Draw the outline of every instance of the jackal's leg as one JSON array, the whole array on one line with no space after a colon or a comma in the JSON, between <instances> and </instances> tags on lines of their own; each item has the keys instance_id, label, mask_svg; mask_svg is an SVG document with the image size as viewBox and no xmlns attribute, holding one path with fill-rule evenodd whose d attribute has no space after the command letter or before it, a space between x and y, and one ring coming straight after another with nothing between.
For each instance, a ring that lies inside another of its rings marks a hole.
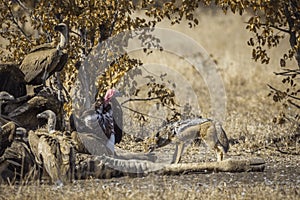
<instances>
[{"instance_id":1,"label":"jackal's leg","mask_svg":"<svg viewBox=\"0 0 300 200\"><path fill-rule=\"evenodd\" d=\"M179 162L181 158L182 153L184 148L184 143L182 142L178 142L180 143L176 143L176 148L173 156L172 163L172 164L176 164L179 163Z\"/></svg>"},{"instance_id":2,"label":"jackal's leg","mask_svg":"<svg viewBox=\"0 0 300 200\"><path fill-rule=\"evenodd\" d=\"M224 153L222 149L220 147L216 146L215 145L214 150L216 154L217 160L218 162L223 160L224 158Z\"/></svg>"}]
</instances>

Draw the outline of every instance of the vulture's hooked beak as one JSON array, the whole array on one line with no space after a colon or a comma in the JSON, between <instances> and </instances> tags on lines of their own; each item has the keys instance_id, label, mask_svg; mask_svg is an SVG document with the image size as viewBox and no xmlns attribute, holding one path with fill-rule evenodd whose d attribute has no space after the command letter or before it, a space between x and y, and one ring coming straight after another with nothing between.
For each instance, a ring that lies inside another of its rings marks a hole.
<instances>
[{"instance_id":1,"label":"vulture's hooked beak","mask_svg":"<svg viewBox=\"0 0 300 200\"><path fill-rule=\"evenodd\" d=\"M0 101L11 101L15 100L14 96L6 92L3 94L2 95L3 91L0 96L1 96L0 99Z\"/></svg>"},{"instance_id":2,"label":"vulture's hooked beak","mask_svg":"<svg viewBox=\"0 0 300 200\"><path fill-rule=\"evenodd\" d=\"M38 118L46 118L43 113L40 113L35 116Z\"/></svg>"}]
</instances>

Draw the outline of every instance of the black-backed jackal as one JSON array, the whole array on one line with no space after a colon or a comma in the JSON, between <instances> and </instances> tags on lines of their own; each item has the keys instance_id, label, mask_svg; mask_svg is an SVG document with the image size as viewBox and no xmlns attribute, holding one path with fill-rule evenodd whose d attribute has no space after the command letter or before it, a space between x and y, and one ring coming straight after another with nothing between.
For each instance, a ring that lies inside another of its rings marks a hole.
<instances>
[{"instance_id":1,"label":"black-backed jackal","mask_svg":"<svg viewBox=\"0 0 300 200\"><path fill-rule=\"evenodd\" d=\"M172 123L167 125L161 129L152 136L146 140L146 149L152 151L157 148L162 147L172 142L176 144L176 149L174 154L172 163L177 163L179 162L184 149L184 145L186 141L192 139L201 138L207 145L211 149L215 151L217 157L217 161L222 161L229 148L229 142L225 132L219 122L214 121L210 119L202 118L192 118L194 119L189 119Z\"/></svg>"}]
</instances>

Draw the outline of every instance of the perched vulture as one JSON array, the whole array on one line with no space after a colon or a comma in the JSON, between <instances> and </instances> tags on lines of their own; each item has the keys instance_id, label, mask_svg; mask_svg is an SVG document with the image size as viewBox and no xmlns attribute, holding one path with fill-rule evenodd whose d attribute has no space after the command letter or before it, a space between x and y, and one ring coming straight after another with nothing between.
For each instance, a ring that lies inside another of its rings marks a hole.
<instances>
[{"instance_id":1,"label":"perched vulture","mask_svg":"<svg viewBox=\"0 0 300 200\"><path fill-rule=\"evenodd\" d=\"M31 50L31 52L27 55L25 57L20 66L21 71L25 74L25 80L28 84L35 85L45 84L46 79L50 77L54 72L58 72L62 70L67 61L68 54L64 53L63 51L66 46L68 42L68 28L66 24L61 23L55 26L55 31L60 32L60 41L58 45L54 47L50 44L41 45Z\"/></svg>"},{"instance_id":2,"label":"perched vulture","mask_svg":"<svg viewBox=\"0 0 300 200\"><path fill-rule=\"evenodd\" d=\"M15 99L12 95L5 91L1 91L0 94L0 126L1 126L9 122L9 121L13 121L12 119L5 115L6 113L5 114L5 109L8 103L12 102L10 101L15 101Z\"/></svg>"},{"instance_id":3,"label":"perched vulture","mask_svg":"<svg viewBox=\"0 0 300 200\"><path fill-rule=\"evenodd\" d=\"M14 96L9 93L5 91L0 91L0 102L1 104L6 103L9 101L11 101L15 99Z\"/></svg>"},{"instance_id":4,"label":"perched vulture","mask_svg":"<svg viewBox=\"0 0 300 200\"><path fill-rule=\"evenodd\" d=\"M116 142L120 142L122 137L122 128L121 130L116 122L115 124L113 110L111 102L112 97L116 94L116 90L112 89L109 89L103 99L98 99L96 103L95 104L95 111L89 111L89 113L85 116L84 117L85 125L89 127L93 126L93 124L96 120L102 131L107 138L108 139L106 145L111 151L112 152L114 152L114 145Z\"/></svg>"},{"instance_id":5,"label":"perched vulture","mask_svg":"<svg viewBox=\"0 0 300 200\"><path fill-rule=\"evenodd\" d=\"M35 174L35 166L34 158L31 153L31 151L28 147L27 142L19 138L26 137L26 130L20 127L16 128L16 125L12 122L8 122L8 123L0 127L0 183L7 182L11 183L16 180L19 180L26 177L26 180L36 179Z\"/></svg>"},{"instance_id":6,"label":"perched vulture","mask_svg":"<svg viewBox=\"0 0 300 200\"><path fill-rule=\"evenodd\" d=\"M14 96L13 96L7 92L5 91L1 91L0 94L0 114L3 114L4 112L4 106L5 106L7 102L12 101L15 99Z\"/></svg>"},{"instance_id":7,"label":"perched vulture","mask_svg":"<svg viewBox=\"0 0 300 200\"><path fill-rule=\"evenodd\" d=\"M35 167L36 167L36 163L31 151L29 148L27 143L21 140L18 140L14 139L14 140L11 144L11 146L7 147L2 156L0 156L0 183L2 182L6 182L11 183L17 180L27 180L27 181L36 179L38 174Z\"/></svg>"},{"instance_id":8,"label":"perched vulture","mask_svg":"<svg viewBox=\"0 0 300 200\"><path fill-rule=\"evenodd\" d=\"M70 136L66 135L59 131L56 131L53 127L53 123L55 126L56 117L53 111L48 110L38 114L37 118L38 117L47 118L48 121L46 129L39 129L35 131L29 131L28 138L29 144L34 155L37 163L46 170L46 171L51 178L52 182L59 186L62 186L64 180L72 178L74 167L75 162L74 147L72 140Z\"/></svg>"},{"instance_id":9,"label":"perched vulture","mask_svg":"<svg viewBox=\"0 0 300 200\"><path fill-rule=\"evenodd\" d=\"M7 63L5 64L0 64L0 91L5 91L12 95L16 98L26 95L26 83L24 79L24 75L22 71L20 70L18 65L17 64L13 64Z\"/></svg>"},{"instance_id":10,"label":"perched vulture","mask_svg":"<svg viewBox=\"0 0 300 200\"><path fill-rule=\"evenodd\" d=\"M21 126L27 129L35 130L43 124L45 124L46 120L37 118L37 115L42 112L46 110L51 110L55 113L57 114L57 119L56 128L60 130L61 130L62 126L63 110L62 105L58 99L56 91L48 90L50 88L43 88L38 94L34 96L30 96L26 99L19 105L14 110L10 110L7 114L7 116L15 121L19 122Z\"/></svg>"},{"instance_id":11,"label":"perched vulture","mask_svg":"<svg viewBox=\"0 0 300 200\"><path fill-rule=\"evenodd\" d=\"M7 92L2 91L1 93L0 91L0 102L2 103L1 108L1 114L6 116L14 110L16 109L23 104L33 97L35 95L26 95L21 97L15 98L12 95L8 94L7 94L4 98L2 94ZM3 99L5 98L5 100ZM12 97L9 97L10 96ZM7 98L8 97L10 98Z\"/></svg>"},{"instance_id":12,"label":"perched vulture","mask_svg":"<svg viewBox=\"0 0 300 200\"><path fill-rule=\"evenodd\" d=\"M38 118L42 118L47 120L47 129L48 133L52 133L55 132L56 124L56 116L54 112L50 110L47 110L43 112L38 114L37 117Z\"/></svg>"}]
</instances>

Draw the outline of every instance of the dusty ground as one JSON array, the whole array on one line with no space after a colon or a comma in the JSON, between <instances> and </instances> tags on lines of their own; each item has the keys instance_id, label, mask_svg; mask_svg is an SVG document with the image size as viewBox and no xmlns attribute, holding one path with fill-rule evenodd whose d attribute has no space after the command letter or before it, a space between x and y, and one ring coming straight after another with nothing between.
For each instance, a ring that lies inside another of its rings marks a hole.
<instances>
[{"instance_id":1,"label":"dusty ground","mask_svg":"<svg viewBox=\"0 0 300 200\"><path fill-rule=\"evenodd\" d=\"M188 35L202 45L217 62L217 66L223 80L227 95L226 114L223 125L232 143L228 156L263 157L266 161L266 167L264 172L254 173L224 173L202 174L186 174L179 176L163 176L152 174L146 177L126 177L103 180L95 180L77 181L60 189L56 189L52 186L31 184L24 186L20 185L0 186L0 199L99 199L103 198L112 199L236 199L300 199L300 138L295 125L289 121L280 125L273 122L274 116L280 116L283 107L274 103L271 98L267 97L269 91L266 84L270 83L275 85L280 82L271 72L279 70L278 58L287 46L283 45L271 53L273 60L267 67L251 61L251 50L245 43L250 34L244 29L247 17L226 16L201 10L200 25L193 29L188 29L186 25L178 25L173 28ZM213 154L207 151L203 145L193 145L183 156L182 162L193 162L210 161L214 159ZM207 96L207 92L199 80L194 78L191 71L180 72L189 77L192 82L193 88L198 88L203 96ZM120 146L126 149L138 149L142 144L132 141L127 137ZM200 107L205 105L205 98L199 98ZM207 117L209 111L202 107L202 114ZM173 61L168 65L176 65L179 63ZM291 107L290 114L295 111ZM164 62L167 58L161 58Z\"/></svg>"}]
</instances>

